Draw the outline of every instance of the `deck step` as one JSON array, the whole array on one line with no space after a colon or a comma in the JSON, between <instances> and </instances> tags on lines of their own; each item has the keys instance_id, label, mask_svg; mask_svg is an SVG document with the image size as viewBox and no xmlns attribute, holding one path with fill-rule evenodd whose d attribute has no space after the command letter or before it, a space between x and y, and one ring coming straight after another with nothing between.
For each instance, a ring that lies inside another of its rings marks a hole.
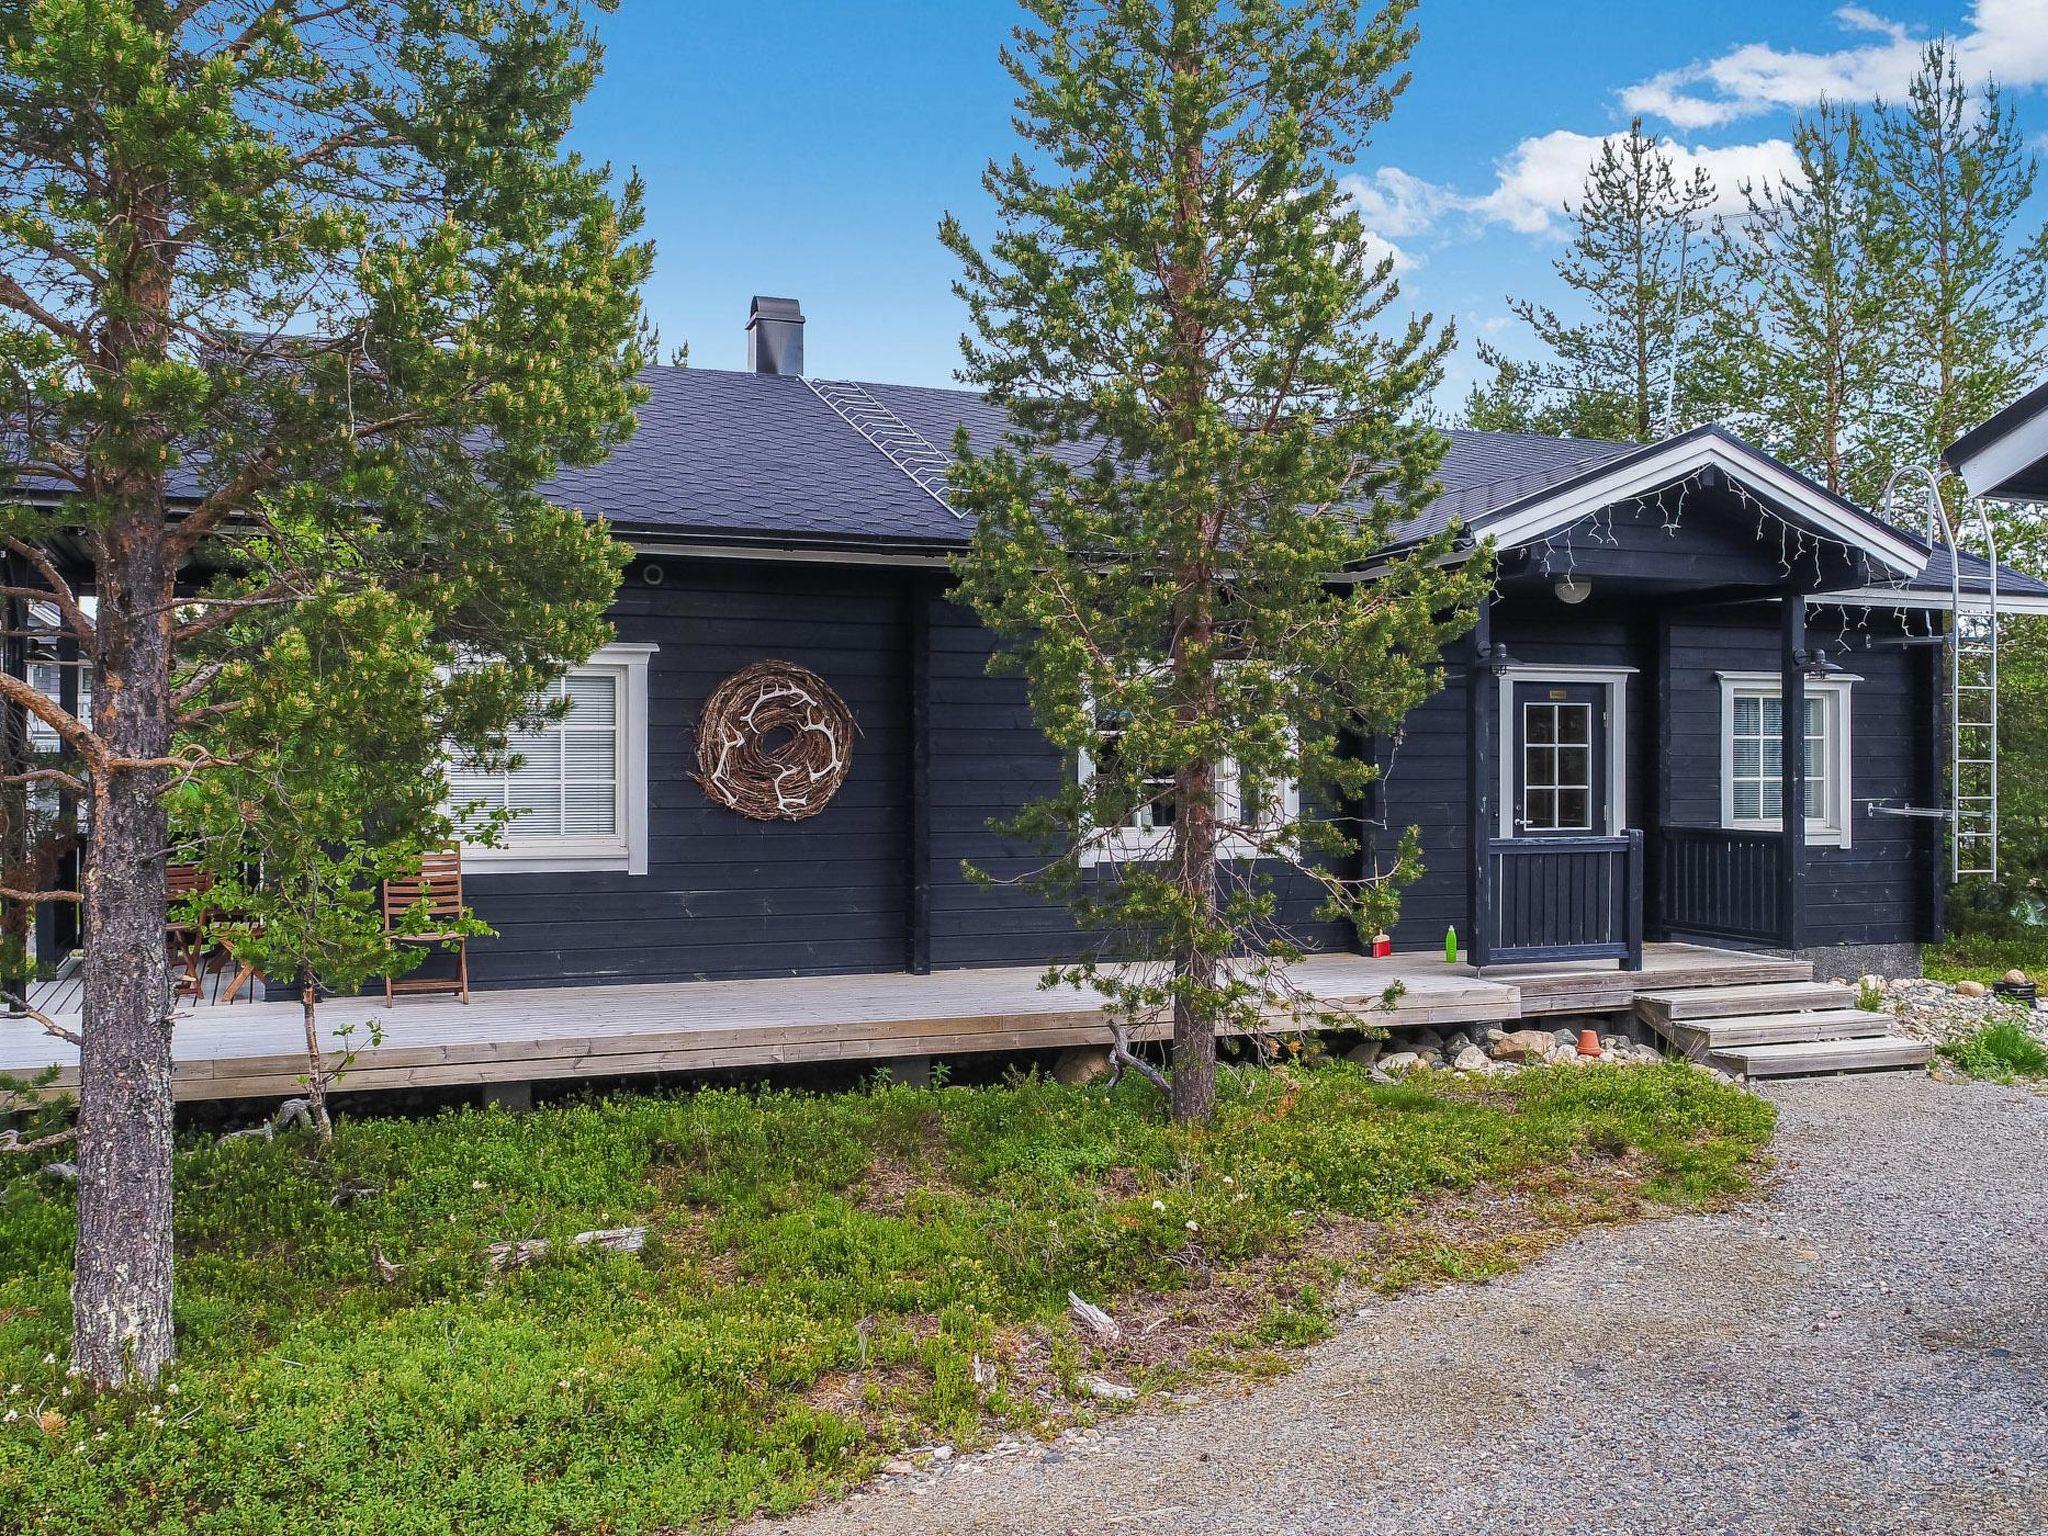
<instances>
[{"instance_id":1,"label":"deck step","mask_svg":"<svg viewBox=\"0 0 2048 1536\"><path fill-rule=\"evenodd\" d=\"M1668 1024L1662 1031L1693 1056L1730 1048L1844 1038L1885 1037L1891 1022L1889 1015L1852 1008L1836 1008L1811 1011L1713 1018Z\"/></svg>"},{"instance_id":2,"label":"deck step","mask_svg":"<svg viewBox=\"0 0 2048 1536\"><path fill-rule=\"evenodd\" d=\"M1677 989L1659 988L1638 992L1635 1002L1636 1013L1650 1024L1661 1025L1706 1018L1745 1016L1751 1017L1812 1010L1840 1010L1853 1005L1853 995L1846 987L1810 981Z\"/></svg>"},{"instance_id":3,"label":"deck step","mask_svg":"<svg viewBox=\"0 0 2048 1536\"><path fill-rule=\"evenodd\" d=\"M1901 1037L1883 1036L1755 1045L1714 1051L1709 1059L1712 1064L1750 1079L1897 1069L1923 1069L1931 1057L1931 1047L1924 1042Z\"/></svg>"}]
</instances>

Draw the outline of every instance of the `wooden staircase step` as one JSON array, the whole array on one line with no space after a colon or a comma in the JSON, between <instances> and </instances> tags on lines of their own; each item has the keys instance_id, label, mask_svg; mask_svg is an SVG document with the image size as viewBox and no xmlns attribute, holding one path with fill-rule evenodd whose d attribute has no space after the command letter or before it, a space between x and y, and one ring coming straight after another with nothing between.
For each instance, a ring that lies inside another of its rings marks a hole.
<instances>
[{"instance_id":1,"label":"wooden staircase step","mask_svg":"<svg viewBox=\"0 0 2048 1536\"><path fill-rule=\"evenodd\" d=\"M1715 1017L1760 1016L1810 1010L1839 1010L1853 1005L1853 995L1847 988L1827 983L1797 982L1677 989L1659 987L1638 992L1635 1004L1637 1014L1652 1025Z\"/></svg>"},{"instance_id":2,"label":"wooden staircase step","mask_svg":"<svg viewBox=\"0 0 2048 1536\"><path fill-rule=\"evenodd\" d=\"M1672 1023L1661 1030L1693 1055L1727 1048L1831 1039L1887 1036L1891 1022L1889 1015L1852 1008L1829 1009L1755 1016L1738 1016Z\"/></svg>"},{"instance_id":3,"label":"wooden staircase step","mask_svg":"<svg viewBox=\"0 0 2048 1536\"><path fill-rule=\"evenodd\" d=\"M1757 1045L1713 1051L1710 1063L1748 1078L1777 1077L1926 1067L1932 1050L1925 1042L1899 1037L1885 1036Z\"/></svg>"}]
</instances>

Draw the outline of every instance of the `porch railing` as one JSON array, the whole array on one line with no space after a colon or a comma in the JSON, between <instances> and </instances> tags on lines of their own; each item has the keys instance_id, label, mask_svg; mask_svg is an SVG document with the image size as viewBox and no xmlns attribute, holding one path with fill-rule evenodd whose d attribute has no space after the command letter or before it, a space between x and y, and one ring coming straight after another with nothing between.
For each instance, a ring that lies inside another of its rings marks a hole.
<instances>
[{"instance_id":1,"label":"porch railing","mask_svg":"<svg viewBox=\"0 0 2048 1536\"><path fill-rule=\"evenodd\" d=\"M1487 895L1492 910L1479 914L1480 952L1473 958L1482 965L1582 959L1619 958L1627 969L1640 969L1643 937L1643 833L1632 831L1618 836L1489 839Z\"/></svg>"},{"instance_id":2,"label":"porch railing","mask_svg":"<svg viewBox=\"0 0 2048 1536\"><path fill-rule=\"evenodd\" d=\"M1779 833L1667 826L1659 834L1658 910L1661 929L1710 937L1778 943L1784 933L1780 898L1783 843Z\"/></svg>"}]
</instances>

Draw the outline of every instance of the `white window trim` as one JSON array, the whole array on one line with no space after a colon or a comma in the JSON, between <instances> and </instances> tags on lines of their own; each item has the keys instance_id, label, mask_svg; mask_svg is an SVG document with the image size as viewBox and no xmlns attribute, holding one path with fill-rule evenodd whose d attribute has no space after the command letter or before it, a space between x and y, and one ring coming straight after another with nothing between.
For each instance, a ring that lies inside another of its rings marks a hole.
<instances>
[{"instance_id":1,"label":"white window trim","mask_svg":"<svg viewBox=\"0 0 2048 1536\"><path fill-rule=\"evenodd\" d=\"M1171 826L1149 829L1122 827L1106 836L1092 839L1080 854L1083 868L1116 863L1158 861L1170 856L1173 832ZM1243 820L1238 765L1233 758L1225 758L1217 768L1217 800L1219 816L1232 823ZM1263 852L1255 843L1241 835L1227 835L1218 841L1218 858L1241 861L1280 856ZM1300 816L1299 776L1291 773L1281 780L1281 821L1293 822ZM1094 756L1084 748L1077 757L1077 783L1086 788L1094 777ZM1084 700L1092 717L1094 704L1092 697Z\"/></svg>"},{"instance_id":2,"label":"white window trim","mask_svg":"<svg viewBox=\"0 0 2048 1536\"><path fill-rule=\"evenodd\" d=\"M1850 848L1852 844L1852 688L1862 677L1851 674L1839 674L1805 680L1807 695L1825 700L1830 714L1828 752L1833 761L1824 765L1823 816L1806 818L1806 841L1809 846ZM1716 672L1720 687L1720 810L1723 829L1772 832L1783 830L1781 818L1737 818L1734 812L1734 701L1739 692L1782 697L1782 675L1775 671L1725 672Z\"/></svg>"},{"instance_id":3,"label":"white window trim","mask_svg":"<svg viewBox=\"0 0 2048 1536\"><path fill-rule=\"evenodd\" d=\"M1620 836L1626 828L1627 700L1627 680L1639 670L1631 666L1550 666L1512 663L1500 671L1499 688L1497 755L1499 759L1498 836L1514 838L1514 777L1516 772L1514 689L1517 684L1553 683L1598 686L1604 688L1608 763L1604 831L1593 835Z\"/></svg>"},{"instance_id":4,"label":"white window trim","mask_svg":"<svg viewBox=\"0 0 2048 1536\"><path fill-rule=\"evenodd\" d=\"M649 661L659 645L621 642L606 646L569 671L610 671L619 675L623 770L619 810L619 834L605 838L533 838L496 847L465 843L462 848L465 865L483 874L594 871L646 875L648 863L648 696Z\"/></svg>"}]
</instances>

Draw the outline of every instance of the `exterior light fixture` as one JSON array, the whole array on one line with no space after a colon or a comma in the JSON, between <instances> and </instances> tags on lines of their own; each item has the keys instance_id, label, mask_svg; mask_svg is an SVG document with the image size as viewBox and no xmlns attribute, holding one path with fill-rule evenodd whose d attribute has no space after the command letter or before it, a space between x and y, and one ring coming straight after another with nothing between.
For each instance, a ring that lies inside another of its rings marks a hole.
<instances>
[{"instance_id":1,"label":"exterior light fixture","mask_svg":"<svg viewBox=\"0 0 2048 1536\"><path fill-rule=\"evenodd\" d=\"M1555 583L1553 588L1554 594L1560 601L1568 605L1576 605L1582 603L1590 596L1592 589L1590 581L1567 575Z\"/></svg>"}]
</instances>

